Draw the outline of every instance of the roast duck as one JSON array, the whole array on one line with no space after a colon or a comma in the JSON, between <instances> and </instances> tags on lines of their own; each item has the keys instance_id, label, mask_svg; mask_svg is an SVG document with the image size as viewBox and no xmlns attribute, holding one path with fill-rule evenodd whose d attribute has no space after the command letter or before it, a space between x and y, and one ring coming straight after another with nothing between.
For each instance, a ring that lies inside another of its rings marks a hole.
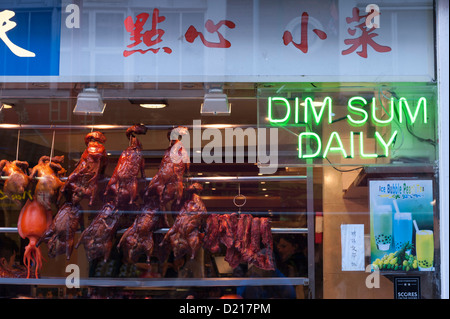
<instances>
[{"instance_id":1,"label":"roast duck","mask_svg":"<svg viewBox=\"0 0 450 319\"><path fill-rule=\"evenodd\" d=\"M111 203L106 203L98 213L90 224L81 234L78 242L75 247L78 248L80 244L83 244L85 249L88 260L92 261L96 259L108 260L116 233L121 223L121 215L117 208Z\"/></svg>"},{"instance_id":2,"label":"roast duck","mask_svg":"<svg viewBox=\"0 0 450 319\"><path fill-rule=\"evenodd\" d=\"M17 203L20 203L20 199L24 197L25 193L28 189L31 179L28 174L28 169L29 165L28 162L15 160L11 162L7 160L0 160L0 175L9 177L5 181L3 187L3 191L4 195L13 200Z\"/></svg>"},{"instance_id":3,"label":"roast duck","mask_svg":"<svg viewBox=\"0 0 450 319\"><path fill-rule=\"evenodd\" d=\"M111 178L107 185L104 195L111 193L113 197L113 201L116 206L120 204L132 204L137 200L138 194L138 175L141 174L142 179L145 179L145 161L142 152L142 145L135 135L138 134L142 135L148 131L145 125L134 125L126 130L126 135L130 142L130 146L122 152Z\"/></svg>"},{"instance_id":4,"label":"roast duck","mask_svg":"<svg viewBox=\"0 0 450 319\"><path fill-rule=\"evenodd\" d=\"M129 263L136 263L141 255L145 255L148 263L149 262L155 247L155 240L153 232L163 227L161 215L159 212L159 202L157 196L151 196L143 206L140 213L133 223L124 233L118 244L118 248L122 249L125 260Z\"/></svg>"},{"instance_id":5,"label":"roast duck","mask_svg":"<svg viewBox=\"0 0 450 319\"><path fill-rule=\"evenodd\" d=\"M30 178L37 180L34 193L35 199L47 209L51 209L52 203L56 203L60 198L60 190L64 183L60 178L67 171L60 165L64 160L64 156L56 156L51 158L48 156L42 156L39 160L37 165L33 167L30 174Z\"/></svg>"},{"instance_id":6,"label":"roast duck","mask_svg":"<svg viewBox=\"0 0 450 319\"><path fill-rule=\"evenodd\" d=\"M211 214L208 218L205 232L204 247L212 253L219 253L221 244L225 245L226 249L225 259L233 269L241 263L253 264L258 267L265 270L274 270L273 243L271 228L269 218L263 217L254 217L250 214L241 214L234 213L230 214Z\"/></svg>"},{"instance_id":7,"label":"roast duck","mask_svg":"<svg viewBox=\"0 0 450 319\"><path fill-rule=\"evenodd\" d=\"M69 260L73 247L74 234L78 229L80 217L78 204L73 204L70 202L65 202L59 209L52 221L50 225L36 243L37 248L42 242L46 242L48 247L48 256L53 257L65 253ZM47 156L42 156L37 164L33 169L30 176L39 178L35 188L35 199L48 210L51 209L52 203L58 202L61 195L60 189L64 184L60 179L60 175L65 174L65 169L60 165L64 160L64 156L56 156L51 158Z\"/></svg>"},{"instance_id":8,"label":"roast duck","mask_svg":"<svg viewBox=\"0 0 450 319\"><path fill-rule=\"evenodd\" d=\"M199 183L194 183L185 190L186 199L175 221L166 234L161 245L169 243L173 251L175 260L187 255L192 259L194 259L198 250L203 245L204 229L207 217L207 210L199 194L203 189Z\"/></svg>"},{"instance_id":9,"label":"roast duck","mask_svg":"<svg viewBox=\"0 0 450 319\"><path fill-rule=\"evenodd\" d=\"M65 195L67 200L74 204L74 205L80 202L83 198L88 197L89 199L89 205L92 205L97 193L99 179L105 170L107 162L107 156L105 148L103 144L106 142L106 137L101 132L95 131L85 135L85 143L87 147L83 153L73 172L68 177L61 190Z\"/></svg>"},{"instance_id":10,"label":"roast duck","mask_svg":"<svg viewBox=\"0 0 450 319\"><path fill-rule=\"evenodd\" d=\"M122 152L111 178L106 187L105 195L112 194L112 199L105 204L99 213L81 235L76 247L83 243L87 256L90 261L98 258L102 258L106 261L109 257L116 233L126 217L119 211L119 207L126 208L133 208L138 196L138 175L145 179L145 164L142 152L142 145L135 135L137 134L141 135L146 133L147 129L144 125L134 125L127 129L126 135L129 140L129 147Z\"/></svg>"},{"instance_id":11,"label":"roast duck","mask_svg":"<svg viewBox=\"0 0 450 319\"><path fill-rule=\"evenodd\" d=\"M83 153L73 172L69 176L60 190L61 194L65 194L67 200L65 204L60 207L51 224L42 236L37 243L38 246L43 242L47 243L49 257L54 257L65 253L68 260L73 250L75 234L79 227L81 221L80 206L80 201L86 197L89 197L89 205L92 205L97 193L98 183L99 178L103 174L106 167L107 157L105 149L102 144L106 142L106 137L100 132L95 131L87 134L85 137L85 143L87 147ZM55 166L53 159L51 165Z\"/></svg>"},{"instance_id":12,"label":"roast duck","mask_svg":"<svg viewBox=\"0 0 450 319\"><path fill-rule=\"evenodd\" d=\"M145 192L145 197L149 196L150 193L155 192L159 197L160 206L163 211L170 210L173 203L180 205L183 194L183 179L185 171L189 169L189 159L187 151L181 141L181 136L188 134L188 129L185 127L177 127L167 134L171 145L166 149L158 171L148 185Z\"/></svg>"},{"instance_id":13,"label":"roast duck","mask_svg":"<svg viewBox=\"0 0 450 319\"><path fill-rule=\"evenodd\" d=\"M67 260L70 259L73 249L75 232L77 231L82 220L81 217L79 204L73 204L70 202L66 202L60 207L51 224L41 237L37 243L37 247L43 242L47 243L48 249L48 256L52 258L66 253Z\"/></svg>"}]
</instances>

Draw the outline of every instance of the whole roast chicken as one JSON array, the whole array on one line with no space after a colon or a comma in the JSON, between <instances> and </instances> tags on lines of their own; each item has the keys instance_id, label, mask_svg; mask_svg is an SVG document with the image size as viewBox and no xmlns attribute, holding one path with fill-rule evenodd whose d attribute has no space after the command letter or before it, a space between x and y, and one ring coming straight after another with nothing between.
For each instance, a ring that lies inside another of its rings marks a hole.
<instances>
[{"instance_id":1,"label":"whole roast chicken","mask_svg":"<svg viewBox=\"0 0 450 319\"><path fill-rule=\"evenodd\" d=\"M125 232L119 242L118 247L122 249L124 254L125 260L129 263L136 263L139 257L144 254L147 258L147 262L149 262L155 246L155 241L153 236L153 232L162 227L162 219L159 210L159 203L156 196L149 199L147 203L142 207L140 215L135 219L133 224Z\"/></svg>"},{"instance_id":2,"label":"whole roast chicken","mask_svg":"<svg viewBox=\"0 0 450 319\"><path fill-rule=\"evenodd\" d=\"M106 137L101 132L95 131L85 135L85 143L87 147L83 153L74 171L70 174L61 190L65 195L67 200L75 204L79 203L83 198L88 197L89 199L89 205L92 205L95 198L96 198L98 187L98 181L101 175L103 174L107 164L107 156L105 148L103 144L106 142Z\"/></svg>"},{"instance_id":3,"label":"whole roast chicken","mask_svg":"<svg viewBox=\"0 0 450 319\"><path fill-rule=\"evenodd\" d=\"M37 201L47 209L51 209L51 205L59 200L60 196L60 188L65 184L59 178L67 171L60 165L64 160L64 156L56 156L51 158L48 156L42 156L39 160L37 165L34 166L30 174L30 178L37 178L34 194Z\"/></svg>"},{"instance_id":4,"label":"whole roast chicken","mask_svg":"<svg viewBox=\"0 0 450 319\"><path fill-rule=\"evenodd\" d=\"M204 229L206 224L207 214L206 208L199 194L204 188L198 183L194 183L185 190L186 195L186 199L173 225L166 234L161 245L168 241L173 250L175 259L180 258L187 254L192 259L194 259L198 250L203 245Z\"/></svg>"},{"instance_id":5,"label":"whole roast chicken","mask_svg":"<svg viewBox=\"0 0 450 319\"><path fill-rule=\"evenodd\" d=\"M101 257L104 261L108 260L116 233L121 223L121 214L112 203L106 203L95 217L89 226L82 233L75 247L78 248L80 244L83 244L88 260L92 261Z\"/></svg>"},{"instance_id":6,"label":"whole roast chicken","mask_svg":"<svg viewBox=\"0 0 450 319\"><path fill-rule=\"evenodd\" d=\"M170 205L175 202L178 206L180 204L183 194L183 176L185 171L189 169L189 156L184 146L181 141L181 136L188 134L188 129L185 127L177 127L167 134L170 141L170 146L166 149L158 171L146 188L145 196L147 196L154 191L158 194L160 203L161 210L171 210Z\"/></svg>"},{"instance_id":7,"label":"whole roast chicken","mask_svg":"<svg viewBox=\"0 0 450 319\"><path fill-rule=\"evenodd\" d=\"M20 199L25 196L25 191L27 191L30 184L31 179L28 174L28 169L29 165L28 162L15 160L11 162L7 160L0 160L0 172L1 176L8 176L4 183L3 187L3 191L5 195L12 199L16 202L20 202Z\"/></svg>"},{"instance_id":8,"label":"whole roast chicken","mask_svg":"<svg viewBox=\"0 0 450 319\"><path fill-rule=\"evenodd\" d=\"M48 249L48 256L53 258L59 255L66 254L67 261L69 260L73 250L75 234L79 227L81 220L82 222L79 204L74 204L70 202L66 202L61 207L53 219L51 224L46 231L38 241L36 245L37 247L43 242L47 243Z\"/></svg>"},{"instance_id":9,"label":"whole roast chicken","mask_svg":"<svg viewBox=\"0 0 450 319\"><path fill-rule=\"evenodd\" d=\"M147 127L140 124L138 125L134 125L127 129L126 134L127 137L130 141L130 145L122 152L112 176L107 185L104 195L112 193L115 205L127 203L131 205L137 200L138 194L138 176L140 172L142 178L145 179L145 161L142 152L142 145L135 135L136 134L144 135L147 131Z\"/></svg>"}]
</instances>

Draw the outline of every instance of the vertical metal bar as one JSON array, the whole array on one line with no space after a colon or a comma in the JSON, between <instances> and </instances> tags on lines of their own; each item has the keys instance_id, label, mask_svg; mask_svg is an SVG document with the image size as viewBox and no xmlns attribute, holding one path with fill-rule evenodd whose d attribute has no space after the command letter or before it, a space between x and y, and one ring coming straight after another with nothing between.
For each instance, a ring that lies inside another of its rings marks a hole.
<instances>
[{"instance_id":1,"label":"vertical metal bar","mask_svg":"<svg viewBox=\"0 0 450 319\"><path fill-rule=\"evenodd\" d=\"M312 164L308 162L307 171L307 224L308 232L307 236L308 254L308 272L309 286L310 298L313 299L315 298L315 238L315 225L314 202L313 179L313 168ZM310 162L313 160L308 160Z\"/></svg>"},{"instance_id":2,"label":"vertical metal bar","mask_svg":"<svg viewBox=\"0 0 450 319\"><path fill-rule=\"evenodd\" d=\"M449 101L449 93L448 89L449 83L449 32L448 28L449 22L449 2L445 0L438 0L436 3L436 29L437 69L438 95L438 106L439 150L439 174L438 178L439 184L439 198L440 244L441 246L440 251L441 269L440 273L441 285L441 298L445 299L449 299L449 261L448 257L449 251L449 199L448 195L449 179L449 132L448 121L449 111L448 107Z\"/></svg>"}]
</instances>

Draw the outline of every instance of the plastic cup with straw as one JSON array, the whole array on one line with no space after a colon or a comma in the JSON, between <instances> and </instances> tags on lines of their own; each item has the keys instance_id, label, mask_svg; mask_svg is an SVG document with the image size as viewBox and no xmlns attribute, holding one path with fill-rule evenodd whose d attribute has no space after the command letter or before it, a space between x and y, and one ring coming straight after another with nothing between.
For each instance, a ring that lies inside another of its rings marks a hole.
<instances>
[{"instance_id":1,"label":"plastic cup with straw","mask_svg":"<svg viewBox=\"0 0 450 319\"><path fill-rule=\"evenodd\" d=\"M413 223L416 231L416 251L417 259L419 266L419 270L424 271L429 271L433 269L434 255L434 247L433 230L420 230L417 225L416 221L414 219Z\"/></svg>"},{"instance_id":2,"label":"plastic cup with straw","mask_svg":"<svg viewBox=\"0 0 450 319\"><path fill-rule=\"evenodd\" d=\"M394 208L395 206L395 211L393 223L393 233L395 249L398 250L405 246L407 243L412 244L413 240L413 233L412 214L409 212L400 212L397 201L394 198L393 203ZM408 249L407 252L410 253L410 249Z\"/></svg>"}]
</instances>

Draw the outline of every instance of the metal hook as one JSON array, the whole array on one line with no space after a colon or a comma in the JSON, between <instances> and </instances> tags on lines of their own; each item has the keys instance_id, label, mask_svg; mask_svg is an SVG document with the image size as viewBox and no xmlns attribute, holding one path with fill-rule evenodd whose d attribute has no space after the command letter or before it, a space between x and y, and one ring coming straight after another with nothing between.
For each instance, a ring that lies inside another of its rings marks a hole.
<instances>
[{"instance_id":1,"label":"metal hook","mask_svg":"<svg viewBox=\"0 0 450 319\"><path fill-rule=\"evenodd\" d=\"M238 185L238 195L237 195L233 198L233 202L236 207L238 207L238 212L240 215L241 211L241 207L242 207L246 204L246 200L247 200L245 196L241 194L240 189L240 182ZM237 204L236 200L238 199L239 198L243 199L243 203L241 204Z\"/></svg>"}]
</instances>

